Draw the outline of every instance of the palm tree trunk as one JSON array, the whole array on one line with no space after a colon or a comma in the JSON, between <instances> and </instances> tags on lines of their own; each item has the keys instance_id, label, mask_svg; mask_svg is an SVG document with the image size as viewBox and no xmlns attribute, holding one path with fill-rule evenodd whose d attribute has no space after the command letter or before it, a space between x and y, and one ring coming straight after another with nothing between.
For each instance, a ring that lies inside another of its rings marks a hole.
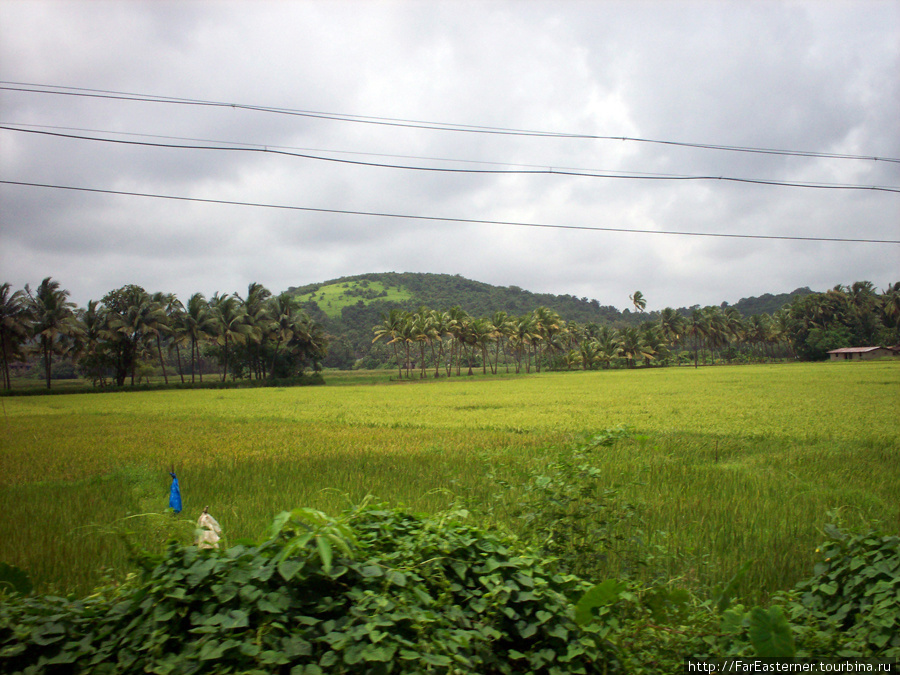
<instances>
[{"instance_id":1,"label":"palm tree trunk","mask_svg":"<svg viewBox=\"0 0 900 675\"><path fill-rule=\"evenodd\" d=\"M223 370L222 381L225 382L227 378L228 362L228 337L226 332L224 339L224 366Z\"/></svg>"},{"instance_id":2,"label":"palm tree trunk","mask_svg":"<svg viewBox=\"0 0 900 675\"><path fill-rule=\"evenodd\" d=\"M9 368L9 358L7 346L6 333L0 333L0 349L2 349L2 354L4 370L4 388L10 390L12 389Z\"/></svg>"},{"instance_id":3,"label":"palm tree trunk","mask_svg":"<svg viewBox=\"0 0 900 675\"><path fill-rule=\"evenodd\" d=\"M181 379L182 385L184 382L184 376L182 364L180 357L180 349L177 342L175 344L177 361L179 373Z\"/></svg>"},{"instance_id":4,"label":"palm tree trunk","mask_svg":"<svg viewBox=\"0 0 900 675\"><path fill-rule=\"evenodd\" d=\"M46 385L47 389L51 389L51 368L52 358L50 348L50 346L46 343L44 338L41 339L44 341L44 360L46 380Z\"/></svg>"},{"instance_id":5,"label":"palm tree trunk","mask_svg":"<svg viewBox=\"0 0 900 675\"><path fill-rule=\"evenodd\" d=\"M164 362L161 350L161 341L159 333L157 331L156 338L157 344L160 364L163 372L165 385L168 385L168 380Z\"/></svg>"}]
</instances>

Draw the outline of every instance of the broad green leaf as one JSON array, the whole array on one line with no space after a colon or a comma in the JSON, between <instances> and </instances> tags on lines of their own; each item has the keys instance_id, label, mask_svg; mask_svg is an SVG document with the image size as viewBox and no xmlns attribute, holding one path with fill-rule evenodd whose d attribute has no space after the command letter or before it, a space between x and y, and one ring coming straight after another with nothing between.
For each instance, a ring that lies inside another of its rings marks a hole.
<instances>
[{"instance_id":1,"label":"broad green leaf","mask_svg":"<svg viewBox=\"0 0 900 675\"><path fill-rule=\"evenodd\" d=\"M322 565L322 569L327 573L331 570L332 562L332 549L330 543L325 537L317 536L316 539L316 543Z\"/></svg>"},{"instance_id":2,"label":"broad green leaf","mask_svg":"<svg viewBox=\"0 0 900 675\"><path fill-rule=\"evenodd\" d=\"M768 658L788 658L794 656L795 650L791 628L780 607L772 606L767 610L760 607L755 607L751 610L749 635L751 643L756 651L757 656Z\"/></svg>"},{"instance_id":3,"label":"broad green leaf","mask_svg":"<svg viewBox=\"0 0 900 675\"><path fill-rule=\"evenodd\" d=\"M617 581L613 579L609 579L599 584L594 586L585 593L575 606L575 616L576 622L580 625L587 625L594 619L593 610L600 607L614 603L618 598L621 592L626 588L626 584Z\"/></svg>"},{"instance_id":4,"label":"broad green leaf","mask_svg":"<svg viewBox=\"0 0 900 675\"><path fill-rule=\"evenodd\" d=\"M279 573L285 581L289 581L301 571L304 566L304 563L296 559L282 560L278 565L278 571Z\"/></svg>"}]
</instances>

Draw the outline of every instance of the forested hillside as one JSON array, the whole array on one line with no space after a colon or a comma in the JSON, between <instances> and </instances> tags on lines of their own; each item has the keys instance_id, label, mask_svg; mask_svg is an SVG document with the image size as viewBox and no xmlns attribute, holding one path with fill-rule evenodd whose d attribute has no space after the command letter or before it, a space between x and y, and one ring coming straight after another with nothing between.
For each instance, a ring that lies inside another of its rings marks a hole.
<instances>
[{"instance_id":1,"label":"forested hillside","mask_svg":"<svg viewBox=\"0 0 900 675\"><path fill-rule=\"evenodd\" d=\"M390 354L383 345L372 346L373 326L380 323L384 315L395 309L412 312L423 306L444 311L457 306L473 317L488 317L501 310L511 316L521 316L543 306L569 322L615 327L636 326L645 321L659 319L661 313L621 310L591 298L533 292L514 286L497 286L464 278L459 275L387 272L350 276L288 289L303 305L308 314L321 323L332 337L326 366L348 368L360 359L371 359L373 366ZM744 317L760 314L772 314L795 298L813 293L809 288L800 288L793 292L740 299L733 307ZM689 316L693 308L684 307L676 310L682 316ZM618 297L617 302L624 304L628 299Z\"/></svg>"}]
</instances>

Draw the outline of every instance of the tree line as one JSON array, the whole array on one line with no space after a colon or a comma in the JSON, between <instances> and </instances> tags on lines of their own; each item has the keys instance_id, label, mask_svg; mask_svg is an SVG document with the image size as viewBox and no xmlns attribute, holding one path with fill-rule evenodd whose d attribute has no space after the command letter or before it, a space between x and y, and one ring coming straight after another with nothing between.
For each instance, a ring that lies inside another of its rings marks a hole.
<instances>
[{"instance_id":1,"label":"tree line","mask_svg":"<svg viewBox=\"0 0 900 675\"><path fill-rule=\"evenodd\" d=\"M258 283L250 283L246 295L215 293L209 300L201 293L192 294L185 305L172 293L149 293L138 285L127 285L106 294L100 301L90 300L86 308L78 308L69 299L70 293L49 276L35 289L14 290L9 283L0 284L0 353L2 357L4 389L12 389L11 364L34 356L40 359L47 388L51 387L54 359L72 359L82 374L98 386L134 384L141 363L158 362L167 385L173 354L177 377L183 383L203 380L202 358L215 360L222 382L228 377L285 378L299 376L308 365L316 369L327 353L328 340L321 325L311 319L291 293L275 295Z\"/></svg>"},{"instance_id":2,"label":"tree line","mask_svg":"<svg viewBox=\"0 0 900 675\"><path fill-rule=\"evenodd\" d=\"M900 281L879 294L871 282L864 281L798 297L771 315L757 314L746 318L732 306L696 306L685 312L666 307L656 319L618 327L565 320L553 310L542 306L517 317L500 310L487 317L474 317L458 306L442 312L423 306L413 312L394 309L382 315L382 321L373 327L374 342L383 342L392 347L399 378L408 377L416 370L419 377L460 374L464 367L471 376L474 367L496 374L501 367L516 372L547 369L597 368L692 362L695 367L702 363L794 358L810 360L826 358L828 350L850 346L892 345L900 341ZM630 297L637 311L643 313L647 302L639 290Z\"/></svg>"}]
</instances>

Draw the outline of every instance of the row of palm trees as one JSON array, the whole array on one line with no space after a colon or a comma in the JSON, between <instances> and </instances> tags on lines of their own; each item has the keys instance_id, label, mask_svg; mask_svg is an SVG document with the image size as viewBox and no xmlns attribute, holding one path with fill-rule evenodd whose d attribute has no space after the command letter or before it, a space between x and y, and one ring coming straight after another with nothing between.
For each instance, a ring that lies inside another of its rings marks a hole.
<instances>
[{"instance_id":1,"label":"row of palm trees","mask_svg":"<svg viewBox=\"0 0 900 675\"><path fill-rule=\"evenodd\" d=\"M0 285L0 354L3 364L3 387L11 389L10 364L40 354L47 388L51 387L53 357L71 358L96 384L104 385L109 378L121 387L129 377L133 385L139 364L157 360L166 384L170 381L167 366L173 354L181 382L203 380L202 353L215 358L221 364L221 380L246 374L253 378L294 376L310 363L316 368L327 353L328 340L322 328L303 311L298 300L286 292L276 296L257 282L250 284L246 295L215 293L208 301L202 293L194 293L185 305L173 294L149 293L137 285L127 285L80 309L69 300L70 293L48 276L33 292L29 287L14 292L9 282Z\"/></svg>"},{"instance_id":2,"label":"row of palm trees","mask_svg":"<svg viewBox=\"0 0 900 675\"><path fill-rule=\"evenodd\" d=\"M434 376L460 374L464 365L470 375L479 361L483 372L497 373L501 366L516 371L547 368L560 369L608 367L617 362L630 367L690 360L695 365L736 359L761 360L788 357L822 358L823 354L811 352L807 343L811 334L840 326L843 346L861 346L900 341L900 283L893 284L880 295L870 282L857 282L848 287L840 286L828 291L799 297L773 314L758 314L745 318L732 306L695 307L685 313L669 308L663 309L655 320L618 328L564 321L556 312L543 306L518 317L499 310L489 317L475 318L457 306L445 311L421 307L413 313L395 309L382 316L382 322L373 327L374 342L383 341L393 348L399 376L409 378L414 367L424 379L430 364ZM639 313L643 311L647 301L639 291L630 297Z\"/></svg>"}]
</instances>

